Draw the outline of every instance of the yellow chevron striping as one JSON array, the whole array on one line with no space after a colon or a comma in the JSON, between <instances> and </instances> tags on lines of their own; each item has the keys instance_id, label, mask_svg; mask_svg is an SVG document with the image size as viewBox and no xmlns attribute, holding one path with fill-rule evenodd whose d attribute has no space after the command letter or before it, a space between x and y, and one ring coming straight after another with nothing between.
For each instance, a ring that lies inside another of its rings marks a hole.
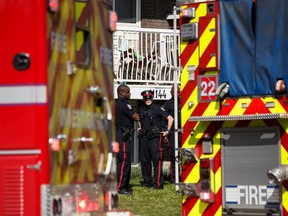
<instances>
[{"instance_id":1,"label":"yellow chevron striping","mask_svg":"<svg viewBox=\"0 0 288 216\"><path fill-rule=\"evenodd\" d=\"M202 137L204 132L207 128L209 126L210 122L198 122L194 128L193 128L194 130L192 135L187 137L187 141L186 139L182 147L185 148L194 148L195 146L201 138Z\"/></svg>"},{"instance_id":2,"label":"yellow chevron striping","mask_svg":"<svg viewBox=\"0 0 288 216\"><path fill-rule=\"evenodd\" d=\"M201 44L199 51L200 51L200 56L202 56L205 51L210 43L211 43L211 41L215 35L216 33L216 31L211 31L209 30L215 28L216 24L216 19L214 18L212 19L211 20L207 26L205 30L201 36L199 40L199 44Z\"/></svg>"},{"instance_id":3,"label":"yellow chevron striping","mask_svg":"<svg viewBox=\"0 0 288 216\"><path fill-rule=\"evenodd\" d=\"M180 13L181 18L182 16L182 12L184 8L185 10L188 6L189 5L184 5L183 4L182 9Z\"/></svg>"},{"instance_id":4,"label":"yellow chevron striping","mask_svg":"<svg viewBox=\"0 0 288 216\"><path fill-rule=\"evenodd\" d=\"M208 69L210 66L210 68L215 67L217 66L216 61L216 56L215 56L211 57L211 58L207 65Z\"/></svg>"},{"instance_id":5,"label":"yellow chevron striping","mask_svg":"<svg viewBox=\"0 0 288 216\"><path fill-rule=\"evenodd\" d=\"M215 194L219 192L218 191L222 189L222 169L220 166L215 174Z\"/></svg>"},{"instance_id":6,"label":"yellow chevron striping","mask_svg":"<svg viewBox=\"0 0 288 216\"><path fill-rule=\"evenodd\" d=\"M206 16L207 14L207 4L200 4L197 9L196 12L196 16L193 20L193 22L199 22L199 18L202 17Z\"/></svg>"},{"instance_id":7,"label":"yellow chevron striping","mask_svg":"<svg viewBox=\"0 0 288 216\"><path fill-rule=\"evenodd\" d=\"M275 107L273 108L269 108L270 112L273 113L286 113L285 109L283 107L279 102L279 101L271 97L266 97L268 98L262 98L261 100L265 103L273 102L275 103Z\"/></svg>"},{"instance_id":8,"label":"yellow chevron striping","mask_svg":"<svg viewBox=\"0 0 288 216\"><path fill-rule=\"evenodd\" d=\"M59 64L63 64L67 62L66 56L58 52L60 45L60 41L58 36L54 38L55 42L53 48L50 44L51 54L48 65L49 77L49 92L52 88L52 85L55 84L55 92L57 92L60 87L60 83L61 83L63 90L69 90L69 88L64 86L66 85L60 82L64 79L62 77L66 75L66 73L61 73L59 68ZM54 19L48 16L47 21L49 22L47 32L48 33L47 37L51 37L51 31L53 31L57 34L61 34L67 36L67 28L69 12L69 2L65 1L62 6L59 20L63 20L59 24L56 29L52 29L54 26L52 20ZM67 169L63 169L59 164L66 164L66 160L62 151L55 153L55 161L53 161L53 165L51 168L51 182L58 183L63 181L62 176L68 176L67 173L68 173ZM49 130L55 128L55 125L59 124L60 114L58 111L60 105L59 103L60 101L57 94L50 95L54 100L54 105L51 114L54 117L49 119ZM62 147L65 148L66 142L62 142ZM52 131L52 135L56 132ZM55 79L56 75L59 78ZM56 80L56 83L51 82ZM69 183L68 179L66 182ZM53 38L50 39L53 40Z\"/></svg>"},{"instance_id":9,"label":"yellow chevron striping","mask_svg":"<svg viewBox=\"0 0 288 216\"><path fill-rule=\"evenodd\" d=\"M80 2L75 2L75 20L78 21L80 17L83 12L84 8L88 5L86 3ZM88 24L88 19L86 19L85 21L85 25L86 27L90 26Z\"/></svg>"},{"instance_id":10,"label":"yellow chevron striping","mask_svg":"<svg viewBox=\"0 0 288 216\"><path fill-rule=\"evenodd\" d=\"M278 119L279 124L280 124L287 134L288 134L288 123L287 119Z\"/></svg>"},{"instance_id":11,"label":"yellow chevron striping","mask_svg":"<svg viewBox=\"0 0 288 216\"><path fill-rule=\"evenodd\" d=\"M189 213L190 214L185 214L189 216L194 216L201 215L203 214L208 205L208 203L201 202L199 198L197 201Z\"/></svg>"},{"instance_id":12,"label":"yellow chevron striping","mask_svg":"<svg viewBox=\"0 0 288 216\"><path fill-rule=\"evenodd\" d=\"M218 75L218 71L214 71L212 70L210 71L206 71L205 70L204 75Z\"/></svg>"},{"instance_id":13,"label":"yellow chevron striping","mask_svg":"<svg viewBox=\"0 0 288 216\"><path fill-rule=\"evenodd\" d=\"M205 50L210 42L209 38L214 37L206 30L212 27L208 27L213 24L213 21L209 23L209 24L203 35L199 39L199 43L203 43L200 51L198 46L196 47L193 53L186 64L183 68L181 76L181 85L183 90L186 85L190 85L189 80L189 74L187 68L189 66L193 66L197 68L199 64L199 55L202 55ZM182 127L187 122L195 109L198 102L198 89L196 86L191 92L191 93L181 110L182 116L181 118L182 122ZM202 137L204 132L206 131L210 124L210 122L197 122L193 129L194 129L193 134L186 139L183 144L182 148L194 148L199 141ZM205 211L209 204L201 201L198 198L196 202L190 212L184 212L184 215L193 216L202 215ZM194 166L185 180L185 183L196 183L200 180L199 165L198 161ZM199 4L196 13L196 17L189 22L199 22L199 17L206 16L207 12L207 4ZM217 115L217 103L210 103L203 115L209 116L210 115ZM220 150L219 135L219 131L213 139L213 156ZM218 169L216 173L211 172L211 177L216 181L220 178L221 180L221 169ZM181 52L187 47L187 43L181 42L180 48ZM215 184L215 191L218 191L221 187L221 182L219 186ZM215 64L216 60L211 59L210 64ZM194 106L189 108L188 104L193 102ZM183 196L182 200L184 203L187 197ZM219 216L221 215L221 207L218 211ZM186 6L181 8L183 9L187 7ZM197 80L192 81L197 83ZM211 182L213 184L217 182L212 182ZM204 35L205 33L208 35Z\"/></svg>"},{"instance_id":14,"label":"yellow chevron striping","mask_svg":"<svg viewBox=\"0 0 288 216\"><path fill-rule=\"evenodd\" d=\"M181 53L183 50L185 50L186 46L187 46L188 42L181 41L180 48Z\"/></svg>"},{"instance_id":15,"label":"yellow chevron striping","mask_svg":"<svg viewBox=\"0 0 288 216\"><path fill-rule=\"evenodd\" d=\"M219 108L220 110L220 105L218 101L216 103L216 101L214 102L210 102L208 107L206 109L202 116L215 116L218 112Z\"/></svg>"},{"instance_id":16,"label":"yellow chevron striping","mask_svg":"<svg viewBox=\"0 0 288 216\"><path fill-rule=\"evenodd\" d=\"M187 66L190 65L198 66L199 64L199 47L197 47L194 52L189 59L189 60L185 66L182 71L181 78L181 85L184 86L187 84L188 79L188 75ZM206 16L207 12L207 8L206 4L200 4L196 11L196 16L195 18L190 20L190 22L199 22L199 17L204 16ZM185 42L181 41L180 48L181 52L185 49L188 43L189 42ZM183 5L182 10L188 7Z\"/></svg>"},{"instance_id":17,"label":"yellow chevron striping","mask_svg":"<svg viewBox=\"0 0 288 216\"><path fill-rule=\"evenodd\" d=\"M182 72L180 78L181 78L181 82L183 86L183 87L187 85L189 80L189 74L187 68L188 66L192 66L192 65L196 67L198 64L199 66L199 47L197 47L194 51L190 58L189 59L186 65L183 67Z\"/></svg>"},{"instance_id":18,"label":"yellow chevron striping","mask_svg":"<svg viewBox=\"0 0 288 216\"><path fill-rule=\"evenodd\" d=\"M75 142L75 143L72 148L76 155L78 161L82 162L77 165L77 169L78 173L74 170L74 171L71 176L72 176L78 180L83 179L85 179L85 172L86 174L88 167L89 169L89 161L85 156L85 150L81 148L83 147L80 145L86 145L86 143ZM84 80L83 72L78 72L77 75L77 83L76 80L73 82L72 93L74 95L78 95L78 92L81 92L80 88L83 86L79 84ZM79 24L81 15L83 16L84 10L87 4L83 3L77 3L76 1L75 6L75 19L78 24ZM81 102L79 102L80 98L75 97L73 101L71 101L71 103L69 107L76 107L80 106L81 110L85 109L87 102L87 97L81 97ZM83 36L83 32L79 31L75 35L77 43L76 42L77 47L75 47L76 50L80 50L81 46L82 47L85 40ZM82 137L82 129L74 129L73 132L74 130L73 136L78 137ZM85 18L85 25L87 28L89 18ZM86 16L85 14L84 17ZM82 70L84 69L79 69Z\"/></svg>"},{"instance_id":19,"label":"yellow chevron striping","mask_svg":"<svg viewBox=\"0 0 288 216\"><path fill-rule=\"evenodd\" d=\"M196 106L197 105L195 105L198 92L197 88L195 88L184 105L183 106L181 110L181 121L183 122L187 122L193 111L195 110ZM189 103L193 103L194 104L192 108L189 107Z\"/></svg>"},{"instance_id":20,"label":"yellow chevron striping","mask_svg":"<svg viewBox=\"0 0 288 216\"><path fill-rule=\"evenodd\" d=\"M200 202L199 207L199 212L201 216L205 211L206 209L209 205L209 203L203 202L199 200L201 199L197 200Z\"/></svg>"},{"instance_id":21,"label":"yellow chevron striping","mask_svg":"<svg viewBox=\"0 0 288 216\"><path fill-rule=\"evenodd\" d=\"M251 99L247 98L239 100L238 100L236 104L234 106L229 115L241 115L247 110L244 108L242 108L242 104L247 104L247 108L249 106L252 101ZM224 103L225 105L225 102Z\"/></svg>"},{"instance_id":22,"label":"yellow chevron striping","mask_svg":"<svg viewBox=\"0 0 288 216\"><path fill-rule=\"evenodd\" d=\"M281 145L280 150L280 156L281 164L286 165L288 165L288 153L285 148Z\"/></svg>"},{"instance_id":23,"label":"yellow chevron striping","mask_svg":"<svg viewBox=\"0 0 288 216\"><path fill-rule=\"evenodd\" d=\"M216 213L215 212L214 216L222 216L222 206L220 206Z\"/></svg>"},{"instance_id":24,"label":"yellow chevron striping","mask_svg":"<svg viewBox=\"0 0 288 216\"><path fill-rule=\"evenodd\" d=\"M200 178L199 168L199 164L198 161L190 172L186 179L185 179L184 183L196 183L198 182Z\"/></svg>"},{"instance_id":25,"label":"yellow chevron striping","mask_svg":"<svg viewBox=\"0 0 288 216\"><path fill-rule=\"evenodd\" d=\"M216 179L215 178L215 174L213 170L210 170L210 180L211 182L210 183L212 192L215 194L216 189L215 191L215 185Z\"/></svg>"}]
</instances>

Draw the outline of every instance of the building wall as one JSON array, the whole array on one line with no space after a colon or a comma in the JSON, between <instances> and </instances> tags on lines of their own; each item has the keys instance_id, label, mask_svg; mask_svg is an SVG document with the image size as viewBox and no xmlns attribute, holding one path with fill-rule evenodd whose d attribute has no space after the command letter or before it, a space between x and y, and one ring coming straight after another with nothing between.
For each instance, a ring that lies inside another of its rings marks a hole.
<instances>
[{"instance_id":1,"label":"building wall","mask_svg":"<svg viewBox=\"0 0 288 216\"><path fill-rule=\"evenodd\" d=\"M176 4L176 0L142 0L141 3L141 27L144 28L154 28L169 29L173 28L173 20L168 21L166 18L168 14L172 14L173 12L173 8Z\"/></svg>"}]
</instances>

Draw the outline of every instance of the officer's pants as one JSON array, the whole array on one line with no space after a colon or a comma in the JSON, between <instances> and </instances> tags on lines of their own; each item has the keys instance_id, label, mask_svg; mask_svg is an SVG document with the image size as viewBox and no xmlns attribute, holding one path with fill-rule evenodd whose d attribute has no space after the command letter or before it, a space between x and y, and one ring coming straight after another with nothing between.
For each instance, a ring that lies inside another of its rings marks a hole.
<instances>
[{"instance_id":1,"label":"officer's pants","mask_svg":"<svg viewBox=\"0 0 288 216\"><path fill-rule=\"evenodd\" d=\"M144 186L152 186L155 188L160 189L158 188L163 188L164 183L163 170L162 171L163 163L163 158L162 139L162 135L158 135L160 136L152 139L147 139L147 136L142 137L140 146L141 166L142 175L144 180ZM152 180L152 163L153 164L154 171L154 180Z\"/></svg>"},{"instance_id":2,"label":"officer's pants","mask_svg":"<svg viewBox=\"0 0 288 216\"><path fill-rule=\"evenodd\" d=\"M119 143L119 152L117 155L117 178L118 186L117 184L118 191L122 189L129 189L129 185L131 172L131 137L125 142L122 141L122 132L118 131L116 133L116 139Z\"/></svg>"}]
</instances>

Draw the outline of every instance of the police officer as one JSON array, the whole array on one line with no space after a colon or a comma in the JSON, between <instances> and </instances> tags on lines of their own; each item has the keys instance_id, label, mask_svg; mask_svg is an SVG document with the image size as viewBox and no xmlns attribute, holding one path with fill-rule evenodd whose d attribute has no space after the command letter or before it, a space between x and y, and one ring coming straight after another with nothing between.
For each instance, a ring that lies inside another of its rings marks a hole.
<instances>
[{"instance_id":1,"label":"police officer","mask_svg":"<svg viewBox=\"0 0 288 216\"><path fill-rule=\"evenodd\" d=\"M169 153L171 163L170 164L170 181L174 183L175 183L175 141L174 124L176 123L175 121L172 127L171 133L169 133L168 140L167 140L169 147L168 151ZM164 103L162 107L174 118L174 85L173 85L170 92L172 97ZM177 88L178 106L177 104L178 112L178 128L181 128L180 108L180 89L178 85ZM179 146L181 138L181 134L178 134L178 146Z\"/></svg>"},{"instance_id":2,"label":"police officer","mask_svg":"<svg viewBox=\"0 0 288 216\"><path fill-rule=\"evenodd\" d=\"M153 100L154 92L149 90L141 92L144 103L139 109L141 128L138 132L138 135L140 139L140 146L141 168L143 178L144 182L141 186L148 187L152 187L155 189L163 189L164 182L163 173L162 166L163 168L163 150L161 145L163 137L167 137L170 132L173 122L173 117L166 112L160 105L153 104ZM163 131L163 125L165 129L166 119L168 122L168 126L166 131ZM154 171L154 179L152 179L152 169L151 160L153 165Z\"/></svg>"},{"instance_id":3,"label":"police officer","mask_svg":"<svg viewBox=\"0 0 288 216\"><path fill-rule=\"evenodd\" d=\"M116 139L119 144L119 152L117 155L117 172L118 192L121 194L131 195L132 191L129 188L130 177L131 171L131 137L134 131L133 126L134 120L139 122L140 118L138 114L133 111L132 107L128 102L131 96L130 89L127 85L121 84L117 89L118 98L116 101Z\"/></svg>"}]
</instances>

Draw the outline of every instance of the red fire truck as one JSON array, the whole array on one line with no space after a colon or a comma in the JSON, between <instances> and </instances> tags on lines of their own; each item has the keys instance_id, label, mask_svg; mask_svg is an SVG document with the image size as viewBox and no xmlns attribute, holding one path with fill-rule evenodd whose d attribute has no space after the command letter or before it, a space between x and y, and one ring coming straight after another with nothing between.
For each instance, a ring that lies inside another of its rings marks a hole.
<instances>
[{"instance_id":1,"label":"red fire truck","mask_svg":"<svg viewBox=\"0 0 288 216\"><path fill-rule=\"evenodd\" d=\"M277 215L288 216L288 210L288 113L288 100L286 87L288 82L287 70L288 60L287 20L288 6L287 0L225 0L213 1L195 0L181 5L180 9L181 57L182 70L181 75L181 102L182 144L179 150L182 160L182 179L180 186L183 192L183 202L182 215L189 216L203 215L207 216L216 215Z\"/></svg>"},{"instance_id":2,"label":"red fire truck","mask_svg":"<svg viewBox=\"0 0 288 216\"><path fill-rule=\"evenodd\" d=\"M114 129L113 125L114 117L113 81L112 62L112 33L115 29L117 15L112 10L112 0L49 0L45 1L33 0L1 0L0 5L1 22L0 47L0 150L0 215L19 215L23 216L54 215L116 215L117 199L117 185L115 177L113 146ZM131 215L122 211L121 215Z\"/></svg>"}]
</instances>

